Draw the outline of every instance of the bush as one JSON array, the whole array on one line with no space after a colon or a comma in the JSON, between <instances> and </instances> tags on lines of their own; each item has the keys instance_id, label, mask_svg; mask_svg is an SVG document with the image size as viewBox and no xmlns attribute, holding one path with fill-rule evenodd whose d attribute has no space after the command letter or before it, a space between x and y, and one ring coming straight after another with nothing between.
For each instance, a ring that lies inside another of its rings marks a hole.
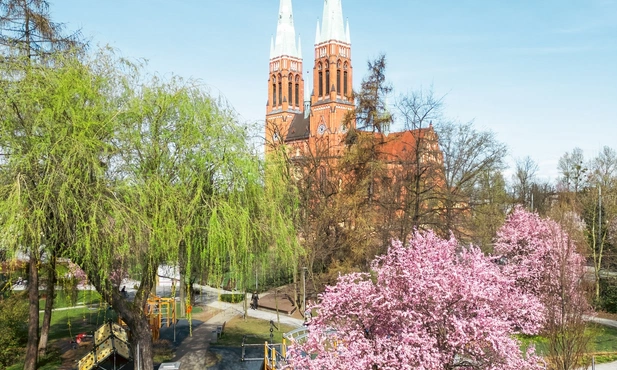
<instances>
[{"instance_id":1,"label":"bush","mask_svg":"<svg viewBox=\"0 0 617 370\"><path fill-rule=\"evenodd\" d=\"M243 294L238 293L234 294L221 294L219 300L223 302L234 303L238 303L243 301L245 297L245 295Z\"/></svg>"},{"instance_id":2,"label":"bush","mask_svg":"<svg viewBox=\"0 0 617 370\"><path fill-rule=\"evenodd\" d=\"M600 302L598 302L599 308L607 312L612 313L617 313L617 278L611 277L601 277L600 280Z\"/></svg>"},{"instance_id":3,"label":"bush","mask_svg":"<svg viewBox=\"0 0 617 370\"><path fill-rule=\"evenodd\" d=\"M0 298L0 368L3 368L17 361L24 353L24 348L27 342L28 334L28 303L22 294L14 294L4 299Z\"/></svg>"}]
</instances>

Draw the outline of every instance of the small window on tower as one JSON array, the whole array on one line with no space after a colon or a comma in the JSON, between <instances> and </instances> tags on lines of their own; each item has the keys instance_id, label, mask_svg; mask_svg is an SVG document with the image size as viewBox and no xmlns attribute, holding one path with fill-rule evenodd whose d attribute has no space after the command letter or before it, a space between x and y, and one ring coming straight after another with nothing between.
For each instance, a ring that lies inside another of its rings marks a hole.
<instances>
[{"instance_id":1,"label":"small window on tower","mask_svg":"<svg viewBox=\"0 0 617 370\"><path fill-rule=\"evenodd\" d=\"M329 92L330 86L330 72L328 68L326 71L326 79L325 86L326 84L326 89L328 89L327 92Z\"/></svg>"},{"instance_id":2,"label":"small window on tower","mask_svg":"<svg viewBox=\"0 0 617 370\"><path fill-rule=\"evenodd\" d=\"M337 71L337 81L336 90L338 95L340 95L341 91L341 71L339 68Z\"/></svg>"},{"instance_id":3,"label":"small window on tower","mask_svg":"<svg viewBox=\"0 0 617 370\"><path fill-rule=\"evenodd\" d=\"M282 103L282 82L279 82L278 87L278 104L281 105Z\"/></svg>"}]
</instances>

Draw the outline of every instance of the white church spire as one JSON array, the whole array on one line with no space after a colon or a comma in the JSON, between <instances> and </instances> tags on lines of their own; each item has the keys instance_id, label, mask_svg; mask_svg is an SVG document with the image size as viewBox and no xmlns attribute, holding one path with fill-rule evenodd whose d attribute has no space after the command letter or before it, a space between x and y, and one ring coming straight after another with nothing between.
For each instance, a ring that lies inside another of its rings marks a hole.
<instances>
[{"instance_id":1,"label":"white church spire","mask_svg":"<svg viewBox=\"0 0 617 370\"><path fill-rule=\"evenodd\" d=\"M275 45L274 42L274 38L272 35L271 39L270 54L270 55L271 60L274 56Z\"/></svg>"},{"instance_id":2,"label":"white church spire","mask_svg":"<svg viewBox=\"0 0 617 370\"><path fill-rule=\"evenodd\" d=\"M301 53L296 46L294 22L293 17L292 4L291 0L280 0L279 14L276 37L274 45L274 49L272 53L271 58L286 56L301 58Z\"/></svg>"},{"instance_id":3,"label":"white church spire","mask_svg":"<svg viewBox=\"0 0 617 370\"><path fill-rule=\"evenodd\" d=\"M324 0L324 8L323 13L321 33L319 42L323 42L333 40L345 42L349 42L348 39L343 17L342 5L341 0Z\"/></svg>"}]
</instances>

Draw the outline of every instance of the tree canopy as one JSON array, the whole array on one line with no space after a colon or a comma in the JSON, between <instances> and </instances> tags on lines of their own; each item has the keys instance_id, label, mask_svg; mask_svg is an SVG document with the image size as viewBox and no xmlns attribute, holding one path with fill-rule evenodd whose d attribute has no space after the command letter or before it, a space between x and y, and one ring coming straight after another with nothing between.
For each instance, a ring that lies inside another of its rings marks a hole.
<instances>
[{"instance_id":1,"label":"tree canopy","mask_svg":"<svg viewBox=\"0 0 617 370\"><path fill-rule=\"evenodd\" d=\"M542 369L542 360L530 353L522 354L518 342L511 334L518 333L537 333L540 328L542 307L540 301L532 294L517 287L515 279L503 273L494 258L485 256L478 248L461 249L456 239L443 240L431 232L416 233L407 246L395 240L386 255L380 256L373 261L371 273L357 273L341 276L335 286L327 287L315 308L319 314L310 322L308 340L291 351L294 366L309 369L468 369Z\"/></svg>"}]
</instances>

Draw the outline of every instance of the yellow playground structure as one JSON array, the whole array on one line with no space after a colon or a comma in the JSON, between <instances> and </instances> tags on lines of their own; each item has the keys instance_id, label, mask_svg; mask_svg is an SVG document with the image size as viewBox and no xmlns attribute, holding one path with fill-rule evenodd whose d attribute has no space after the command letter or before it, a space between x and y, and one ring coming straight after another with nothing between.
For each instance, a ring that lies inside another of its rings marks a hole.
<instances>
[{"instance_id":1,"label":"yellow playground structure","mask_svg":"<svg viewBox=\"0 0 617 370\"><path fill-rule=\"evenodd\" d=\"M277 370L290 369L287 359L287 351L288 343L291 344L304 341L308 334L308 328L303 326L290 332L284 334L282 343L270 343L266 342L263 346L264 354L264 358L253 358L245 356L247 347L258 346L262 345L253 345L242 343L242 354L241 361L263 361L264 365L262 369L267 370Z\"/></svg>"},{"instance_id":2,"label":"yellow playground structure","mask_svg":"<svg viewBox=\"0 0 617 370\"><path fill-rule=\"evenodd\" d=\"M158 340L160 336L160 329L164 326L169 327L177 322L176 311L176 303L175 298L164 298L151 294L147 301L146 310L146 314L153 336L153 340Z\"/></svg>"},{"instance_id":3,"label":"yellow playground structure","mask_svg":"<svg viewBox=\"0 0 617 370\"><path fill-rule=\"evenodd\" d=\"M113 368L118 370L125 366L132 361L132 356L127 331L118 324L110 321L97 329L94 333L94 348L83 357L78 363L77 370L89 370L99 368L104 362L108 361L113 364Z\"/></svg>"}]
</instances>

